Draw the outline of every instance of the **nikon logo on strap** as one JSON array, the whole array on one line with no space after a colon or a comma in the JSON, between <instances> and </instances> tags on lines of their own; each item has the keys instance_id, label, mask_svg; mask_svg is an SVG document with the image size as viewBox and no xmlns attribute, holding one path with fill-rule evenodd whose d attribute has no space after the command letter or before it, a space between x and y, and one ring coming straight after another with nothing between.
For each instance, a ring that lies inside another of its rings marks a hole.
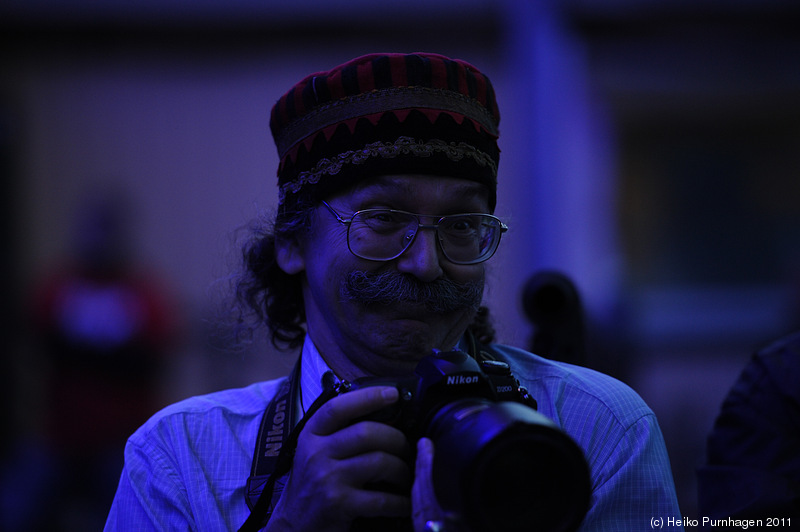
<instances>
[{"instance_id":1,"label":"nikon logo on strap","mask_svg":"<svg viewBox=\"0 0 800 532\"><path fill-rule=\"evenodd\" d=\"M286 403L286 398L276 403L276 412L272 420L272 429L266 435L266 442L264 456L278 457L284 439L286 411L285 413Z\"/></svg>"}]
</instances>

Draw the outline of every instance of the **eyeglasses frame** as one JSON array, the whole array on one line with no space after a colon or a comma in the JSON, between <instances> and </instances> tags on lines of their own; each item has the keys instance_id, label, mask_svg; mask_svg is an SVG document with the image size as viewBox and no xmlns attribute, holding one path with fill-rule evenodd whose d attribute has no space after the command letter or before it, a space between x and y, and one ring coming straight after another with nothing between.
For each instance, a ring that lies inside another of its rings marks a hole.
<instances>
[{"instance_id":1,"label":"eyeglasses frame","mask_svg":"<svg viewBox=\"0 0 800 532\"><path fill-rule=\"evenodd\" d=\"M484 262L493 256L498 248L502 234L508 231L508 226L497 217L487 213L458 213L450 215L439 216L436 224L422 224L421 217L438 217L434 215L426 215L395 209L364 209L354 212L349 219L343 217L324 200L320 201L333 214L337 221L347 227L347 242L349 251L354 255L365 260L380 262L387 262L398 258L412 246L420 229L433 229L436 233L438 246L445 258L453 264L462 265L472 265ZM349 233L353 220L360 214L372 211L379 211L409 215L417 219L418 228L414 235L400 252L391 257L383 259L367 258L355 253L350 245ZM490 252L484 257L470 261L455 261L448 256L442 243L438 230L442 220L457 216L481 216L491 218L499 224L500 235Z\"/></svg>"}]
</instances>

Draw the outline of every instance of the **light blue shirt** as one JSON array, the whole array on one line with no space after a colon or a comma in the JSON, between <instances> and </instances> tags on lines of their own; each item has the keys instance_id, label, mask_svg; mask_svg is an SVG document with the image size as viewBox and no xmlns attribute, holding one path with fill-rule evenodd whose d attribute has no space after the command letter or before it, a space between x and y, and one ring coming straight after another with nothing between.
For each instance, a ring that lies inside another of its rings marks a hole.
<instances>
[{"instance_id":1,"label":"light blue shirt","mask_svg":"<svg viewBox=\"0 0 800 532\"><path fill-rule=\"evenodd\" d=\"M250 514L245 501L245 484L249 475L259 426L264 409L280 387L281 379L183 400L159 412L131 436L125 450L125 463L105 531L212 531L237 530ZM537 400L539 411L556 422L582 447L590 465L593 490L591 507L580 530L617 532L649 530L654 519L664 524L662 530L684 530L681 525L667 526L681 520L664 440L652 411L634 391L619 381L591 370L551 361L512 347L496 345L495 349L510 363L515 374ZM301 382L303 412L322 390L321 377L328 368L310 341L305 342L302 355Z\"/></svg>"}]
</instances>

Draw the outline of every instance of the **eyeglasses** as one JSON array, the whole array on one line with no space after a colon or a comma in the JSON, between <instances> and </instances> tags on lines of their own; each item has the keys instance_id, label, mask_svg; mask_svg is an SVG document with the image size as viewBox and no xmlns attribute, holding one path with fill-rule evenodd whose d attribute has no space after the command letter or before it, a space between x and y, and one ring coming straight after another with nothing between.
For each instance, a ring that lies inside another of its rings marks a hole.
<instances>
[{"instance_id":1,"label":"eyeglasses","mask_svg":"<svg viewBox=\"0 0 800 532\"><path fill-rule=\"evenodd\" d=\"M440 248L446 258L452 263L462 265L476 264L487 260L495 253L502 235L508 228L500 219L492 215L479 213L458 214L440 217L436 224L424 224L419 220L423 215L392 209L368 209L355 212L349 219L345 219L326 202L322 202L339 222L347 226L347 241L349 250L356 256L364 259L376 261L390 261L400 256L411 246L420 228L435 229Z\"/></svg>"}]
</instances>

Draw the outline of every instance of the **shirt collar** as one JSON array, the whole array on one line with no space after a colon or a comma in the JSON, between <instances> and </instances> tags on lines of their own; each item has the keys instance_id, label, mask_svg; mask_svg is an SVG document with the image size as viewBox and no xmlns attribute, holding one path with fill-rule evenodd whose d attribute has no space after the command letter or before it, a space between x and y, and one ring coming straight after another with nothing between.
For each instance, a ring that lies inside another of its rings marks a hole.
<instances>
[{"instance_id":1,"label":"shirt collar","mask_svg":"<svg viewBox=\"0 0 800 532\"><path fill-rule=\"evenodd\" d=\"M300 381L301 393L299 398L301 411L304 415L316 399L323 392L322 377L326 372L332 371L320 354L310 337L307 335L304 342L301 357Z\"/></svg>"}]
</instances>

